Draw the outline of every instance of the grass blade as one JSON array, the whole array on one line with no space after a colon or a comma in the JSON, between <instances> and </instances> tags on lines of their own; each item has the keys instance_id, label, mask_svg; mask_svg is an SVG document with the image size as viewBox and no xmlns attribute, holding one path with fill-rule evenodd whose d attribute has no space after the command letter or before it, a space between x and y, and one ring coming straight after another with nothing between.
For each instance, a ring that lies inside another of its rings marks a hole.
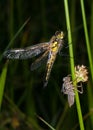
<instances>
[{"instance_id":1,"label":"grass blade","mask_svg":"<svg viewBox=\"0 0 93 130\"><path fill-rule=\"evenodd\" d=\"M89 39L87 26L86 22L86 18L85 13L84 4L83 0L80 0L82 13L83 23L85 36L86 43L88 55L90 67L92 79L93 82L93 70L92 72L93 67L92 56L91 54L90 43Z\"/></svg>"},{"instance_id":2,"label":"grass blade","mask_svg":"<svg viewBox=\"0 0 93 130\"><path fill-rule=\"evenodd\" d=\"M38 118L44 123L52 130L56 130L48 123L47 123L44 119L37 115Z\"/></svg>"},{"instance_id":3,"label":"grass blade","mask_svg":"<svg viewBox=\"0 0 93 130\"><path fill-rule=\"evenodd\" d=\"M90 73L91 73L92 83L93 83L93 61L92 61L92 55L91 55L93 53L91 52L92 48L90 48L90 41L89 41L88 29L87 30L86 15L85 16L84 1L83 0L80 0L80 3L81 3L82 17L83 18L83 26L84 26L85 40L86 40L87 52L88 52L89 65L90 65ZM88 99L89 101L88 101L88 104L89 104L89 110L91 110L91 108L93 108L92 97L93 97L93 95L92 95L92 87L90 87L90 85L87 86L87 90L88 90ZM92 123L92 127L93 127L93 115L92 114L90 115L91 123ZM91 26L91 28L93 27ZM91 31L92 34L92 31ZM92 36L93 37L93 35ZM93 2L92 2L93 3ZM92 5L93 5L93 4Z\"/></svg>"},{"instance_id":4,"label":"grass blade","mask_svg":"<svg viewBox=\"0 0 93 130\"><path fill-rule=\"evenodd\" d=\"M68 0L64 0L65 12L66 17L66 21L68 33L68 42L71 43L72 43L72 38L71 33L70 20L69 15L68 4ZM84 130L84 127L82 115L80 103L78 93L76 90L75 93L76 97L75 95L76 99L76 104L78 115L80 127L81 130ZM72 79L74 80L75 79L74 68L74 59L72 58L70 59L71 69ZM72 44L69 46L69 51L70 57L74 57L73 54L74 56L73 52L73 48Z\"/></svg>"},{"instance_id":5,"label":"grass blade","mask_svg":"<svg viewBox=\"0 0 93 130\"><path fill-rule=\"evenodd\" d=\"M4 90L6 78L7 72L7 67L8 63L6 63L3 68L2 71L0 78L0 110L1 108L2 102Z\"/></svg>"},{"instance_id":6,"label":"grass blade","mask_svg":"<svg viewBox=\"0 0 93 130\"><path fill-rule=\"evenodd\" d=\"M11 40L7 46L4 51L5 51L12 45L14 41L22 30L29 20L31 18L28 18L20 28ZM3 56L1 54L0 58L0 62L2 60Z\"/></svg>"}]
</instances>

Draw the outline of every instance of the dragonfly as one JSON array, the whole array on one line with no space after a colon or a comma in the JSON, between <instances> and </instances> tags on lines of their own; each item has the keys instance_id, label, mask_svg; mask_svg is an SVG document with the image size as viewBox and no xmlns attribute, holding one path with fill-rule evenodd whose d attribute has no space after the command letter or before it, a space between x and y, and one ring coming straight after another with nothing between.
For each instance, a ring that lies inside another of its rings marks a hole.
<instances>
[{"instance_id":1,"label":"dragonfly","mask_svg":"<svg viewBox=\"0 0 93 130\"><path fill-rule=\"evenodd\" d=\"M10 59L18 59L22 60L31 58L36 56L40 54L42 54L41 56L34 61L31 65L31 70L35 70L36 69L45 61L47 61L46 66L46 74L44 83L44 87L46 87L47 86L50 75L52 68L53 65L56 58L58 52L60 52L63 46L64 40L64 35L63 31L56 31L55 33L49 41L49 42L40 43L35 45L34 45L24 48L13 49L7 50L3 53L3 57Z\"/></svg>"}]
</instances>

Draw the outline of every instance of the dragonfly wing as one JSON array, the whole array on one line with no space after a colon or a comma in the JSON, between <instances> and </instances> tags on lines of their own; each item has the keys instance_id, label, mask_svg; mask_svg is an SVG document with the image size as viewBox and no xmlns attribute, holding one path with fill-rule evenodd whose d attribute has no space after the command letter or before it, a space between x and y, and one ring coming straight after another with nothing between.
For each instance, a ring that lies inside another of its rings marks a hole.
<instances>
[{"instance_id":1,"label":"dragonfly wing","mask_svg":"<svg viewBox=\"0 0 93 130\"><path fill-rule=\"evenodd\" d=\"M43 53L46 49L47 51L47 49L49 45L49 44L47 41L46 43L42 43L35 45L22 49L18 49L8 50L3 53L3 56L9 59L26 59L31 58L35 56L41 54L39 53Z\"/></svg>"},{"instance_id":2,"label":"dragonfly wing","mask_svg":"<svg viewBox=\"0 0 93 130\"><path fill-rule=\"evenodd\" d=\"M11 50L8 50L3 53L3 57L5 57L9 59L21 59L21 55L22 57L25 53L26 54L24 49L15 49Z\"/></svg>"},{"instance_id":3,"label":"dragonfly wing","mask_svg":"<svg viewBox=\"0 0 93 130\"><path fill-rule=\"evenodd\" d=\"M45 62L47 60L48 52L47 50L41 57L36 60L34 60L36 61L32 63L31 68L32 71L36 69L41 66L41 64Z\"/></svg>"}]
</instances>

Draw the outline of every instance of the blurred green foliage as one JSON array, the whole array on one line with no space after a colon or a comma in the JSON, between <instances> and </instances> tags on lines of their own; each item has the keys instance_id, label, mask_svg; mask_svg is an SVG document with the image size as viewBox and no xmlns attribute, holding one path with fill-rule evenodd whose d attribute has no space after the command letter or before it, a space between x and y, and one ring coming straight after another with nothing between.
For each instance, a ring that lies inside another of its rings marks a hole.
<instances>
[{"instance_id":1,"label":"blurred green foliage","mask_svg":"<svg viewBox=\"0 0 93 130\"><path fill-rule=\"evenodd\" d=\"M68 31L66 25L66 21L64 5L64 1L60 0L59 1L53 0L26 0L28 1L18 0L15 1L11 0L7 1L1 0L0 3L0 55L1 57L5 49L9 44L9 42L13 39L16 34L18 34L9 48L20 48L33 45L38 43L45 42L49 41L54 34L57 30L61 30L65 32L64 46L62 50L63 56L58 55L53 67L50 77L48 85L44 90L43 86L43 82L45 71L46 64L41 66L40 68L34 71L30 71L30 65L37 57L32 59L26 60L9 60L8 66L7 76L5 80L5 74L3 79L5 82L4 95L2 95L2 102L0 118L0 130L13 130L18 129L26 130L24 129L31 130L47 130L51 129L62 130L80 130L76 107L75 103L70 109L68 106L67 97L61 93L62 81L63 77L64 77L71 73L70 66L70 58L68 51L68 43L67 39L68 35ZM83 84L84 92L80 97L80 100L83 117L85 130L93 129L93 105L92 101L93 97L93 85L90 67L86 43L84 30L82 16L80 1L72 0L68 0L70 18L72 34L73 44L74 57L75 65L81 64L86 65L89 71L89 79L87 84ZM93 0L88 1L88 0L84 3L86 17L86 21L88 29L88 35L89 33L91 52L93 49L92 41L93 37L93 21L92 23L93 15ZM0 77L2 77L3 70L7 61L5 58L0 61ZM22 30L20 30L24 24L30 17L30 20L26 24ZM42 117L42 121L38 116Z\"/></svg>"}]
</instances>

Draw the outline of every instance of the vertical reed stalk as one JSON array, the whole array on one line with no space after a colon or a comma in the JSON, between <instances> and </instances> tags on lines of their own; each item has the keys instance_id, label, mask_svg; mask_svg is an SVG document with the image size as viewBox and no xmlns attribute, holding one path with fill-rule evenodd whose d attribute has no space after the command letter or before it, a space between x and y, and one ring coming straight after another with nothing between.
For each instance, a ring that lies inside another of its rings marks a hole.
<instances>
[{"instance_id":1,"label":"vertical reed stalk","mask_svg":"<svg viewBox=\"0 0 93 130\"><path fill-rule=\"evenodd\" d=\"M92 58L93 60L91 53L92 55L93 50L92 52L93 45L92 44L90 48L90 44L88 32L86 20L86 18L84 6L84 1L82 0L80 0L82 14L83 22L85 37L86 43L88 55L89 62L90 68L90 70L92 81L93 84L93 63ZM91 88L89 83L87 87L88 93L88 98L89 102L88 100L89 108L89 109L93 108L93 100L92 102L93 97L92 90L92 86ZM91 35L90 33L91 38L91 42L92 42L93 36L93 22L92 20L91 29ZM93 127L93 115L90 116L90 117L92 125L92 129ZM91 15L91 21L93 18L93 12ZM93 11L93 7L92 8L92 13ZM93 5L93 1L92 4Z\"/></svg>"},{"instance_id":2,"label":"vertical reed stalk","mask_svg":"<svg viewBox=\"0 0 93 130\"><path fill-rule=\"evenodd\" d=\"M0 110L1 108L2 102L4 90L6 78L7 72L7 63L6 63L3 68L2 71L1 75L0 76Z\"/></svg>"},{"instance_id":3,"label":"vertical reed stalk","mask_svg":"<svg viewBox=\"0 0 93 130\"><path fill-rule=\"evenodd\" d=\"M90 67L92 79L93 82L93 70L92 72L93 68L93 64L91 52L90 46L90 42L89 39L87 26L86 21L86 17L85 13L84 4L83 0L80 0L81 8L83 21L84 30L86 43L88 55Z\"/></svg>"},{"instance_id":4,"label":"vertical reed stalk","mask_svg":"<svg viewBox=\"0 0 93 130\"><path fill-rule=\"evenodd\" d=\"M68 34L68 42L71 43L72 43L71 29L70 24L69 12L68 7L68 0L64 0L65 11L66 19L67 28ZM81 130L84 130L84 127L82 115L80 103L78 93L79 92L75 91L76 103L76 104L78 115L80 127ZM71 59L70 57L71 70L72 78L74 80L75 79L74 68L74 59L73 48L72 44L70 44L69 48L69 52L71 58L72 57Z\"/></svg>"}]
</instances>

